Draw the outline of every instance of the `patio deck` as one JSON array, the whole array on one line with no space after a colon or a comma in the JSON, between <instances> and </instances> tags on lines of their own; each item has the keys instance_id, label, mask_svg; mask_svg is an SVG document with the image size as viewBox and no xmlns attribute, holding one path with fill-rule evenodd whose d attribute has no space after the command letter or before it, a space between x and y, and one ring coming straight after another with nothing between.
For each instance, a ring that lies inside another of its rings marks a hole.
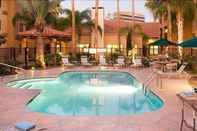
<instances>
[{"instance_id":1,"label":"patio deck","mask_svg":"<svg viewBox=\"0 0 197 131\"><path fill-rule=\"evenodd\" d=\"M156 80L152 81L149 86L164 102L164 105L162 109L152 112L137 115L125 116L87 116L76 116L78 117L70 116L58 116L29 111L25 108L25 104L34 97L39 94L39 90L22 90L10 88L4 88L6 83L7 82L16 78L27 77L32 76L32 72L28 72L25 76L17 75L11 76L7 76L3 79L0 79L0 127L0 131L13 126L17 122L24 121L30 121L36 123L40 127L47 128L47 131L113 131L174 131L178 131L179 129L181 117L181 101L177 98L176 94L184 90L191 88L186 79L167 79L163 80L163 89L159 88L156 84ZM78 67L72 68L66 69L68 68L56 68L45 70L36 70L34 74L35 77L39 76L56 76L60 73L64 71L77 70L95 70L99 68L95 67L88 68ZM133 69L113 69L116 70L125 71L129 72L136 77L139 81L143 82L151 71L149 68L141 70ZM190 131L191 129L184 127L184 131Z\"/></svg>"}]
</instances>

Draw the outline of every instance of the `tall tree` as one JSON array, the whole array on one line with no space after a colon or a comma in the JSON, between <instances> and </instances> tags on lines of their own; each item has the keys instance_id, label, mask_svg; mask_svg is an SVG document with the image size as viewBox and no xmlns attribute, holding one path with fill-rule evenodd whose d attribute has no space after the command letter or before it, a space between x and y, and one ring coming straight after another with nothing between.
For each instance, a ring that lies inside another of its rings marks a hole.
<instances>
[{"instance_id":1,"label":"tall tree","mask_svg":"<svg viewBox=\"0 0 197 131\"><path fill-rule=\"evenodd\" d=\"M168 11L165 3L161 2L161 0L147 0L145 4L145 6L149 9L150 9L153 14L153 16L155 20L159 20L161 25L161 29L162 28L165 26L164 23L165 19L167 19L167 15ZM163 35L162 33L161 35Z\"/></svg>"},{"instance_id":2,"label":"tall tree","mask_svg":"<svg viewBox=\"0 0 197 131\"><path fill-rule=\"evenodd\" d=\"M76 42L75 29L75 0L72 0L72 18L71 16L72 20L72 49L75 53L76 47Z\"/></svg>"},{"instance_id":3,"label":"tall tree","mask_svg":"<svg viewBox=\"0 0 197 131\"><path fill-rule=\"evenodd\" d=\"M132 27L133 26L130 26L126 27L128 26L120 28L120 35L122 36L126 36L127 40L126 43L127 41L126 46L126 51L128 55L128 50L132 49L132 43L133 45L132 39L132 35L139 36L143 36L142 33L143 35L142 28L140 25L136 24Z\"/></svg>"},{"instance_id":4,"label":"tall tree","mask_svg":"<svg viewBox=\"0 0 197 131\"><path fill-rule=\"evenodd\" d=\"M99 0L95 0L95 39L94 48L97 48L98 44L98 20L99 6Z\"/></svg>"},{"instance_id":5,"label":"tall tree","mask_svg":"<svg viewBox=\"0 0 197 131\"><path fill-rule=\"evenodd\" d=\"M196 13L194 9L194 2L191 0L170 0L170 3L172 8L176 13L177 22L178 34L178 43L181 43L183 41L184 27L184 23L186 23L186 21L190 21L190 22L194 20L195 13ZM182 56L182 50L180 46L179 48L179 54L181 58Z\"/></svg>"},{"instance_id":6,"label":"tall tree","mask_svg":"<svg viewBox=\"0 0 197 131\"><path fill-rule=\"evenodd\" d=\"M75 17L75 34L78 36L74 39L78 38L78 43L80 43L80 37L81 39L82 31L83 29L90 30L92 31L95 26L95 25L91 19L91 11L89 10L85 10L81 11L75 11L74 15L75 13L74 19ZM68 22L68 26L72 27L72 11L68 9L65 10L66 17L63 19L67 19L66 20L64 20ZM101 28L99 27L98 26L99 32L101 32Z\"/></svg>"},{"instance_id":7,"label":"tall tree","mask_svg":"<svg viewBox=\"0 0 197 131\"><path fill-rule=\"evenodd\" d=\"M127 57L128 55L129 49L130 51L133 47L132 44L132 40L131 33L132 35L132 30L130 30L127 35L126 43L126 47Z\"/></svg>"},{"instance_id":8,"label":"tall tree","mask_svg":"<svg viewBox=\"0 0 197 131\"><path fill-rule=\"evenodd\" d=\"M43 39L41 35L44 29L44 26L46 26L46 18L49 14L52 15L58 15L62 10L60 6L60 4L61 0L18 0L18 2L22 8L22 12L17 14L16 15L13 19L14 22L19 21L21 21L25 23L30 27L28 28L35 28L39 34L38 35L36 39L36 59L39 64L44 68L46 67L44 60L44 44ZM22 17L25 16L27 17Z\"/></svg>"},{"instance_id":9,"label":"tall tree","mask_svg":"<svg viewBox=\"0 0 197 131\"><path fill-rule=\"evenodd\" d=\"M117 33L118 37L118 44L119 52L121 50L121 46L120 33L120 10L119 5L120 7L120 2L121 1L117 0L117 12L118 26L118 35Z\"/></svg>"}]
</instances>

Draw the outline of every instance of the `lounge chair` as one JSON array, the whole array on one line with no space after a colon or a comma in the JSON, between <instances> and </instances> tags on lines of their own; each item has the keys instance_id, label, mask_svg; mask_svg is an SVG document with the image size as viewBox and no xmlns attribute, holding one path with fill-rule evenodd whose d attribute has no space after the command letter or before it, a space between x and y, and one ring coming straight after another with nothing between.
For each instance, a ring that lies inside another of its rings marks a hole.
<instances>
[{"instance_id":1,"label":"lounge chair","mask_svg":"<svg viewBox=\"0 0 197 131\"><path fill-rule=\"evenodd\" d=\"M81 65L88 66L93 65L89 63L88 60L87 56L81 56Z\"/></svg>"},{"instance_id":2,"label":"lounge chair","mask_svg":"<svg viewBox=\"0 0 197 131\"><path fill-rule=\"evenodd\" d=\"M67 56L63 56L62 58L62 62L64 66L73 66L73 64L69 62L69 57Z\"/></svg>"},{"instance_id":3,"label":"lounge chair","mask_svg":"<svg viewBox=\"0 0 197 131\"><path fill-rule=\"evenodd\" d=\"M104 56L100 56L99 59L99 65L102 66L107 66L108 64L107 65L106 60Z\"/></svg>"},{"instance_id":4,"label":"lounge chair","mask_svg":"<svg viewBox=\"0 0 197 131\"><path fill-rule=\"evenodd\" d=\"M177 63L168 63L170 64L166 64L166 69L167 71L171 71L172 73L173 69L175 72L177 69Z\"/></svg>"},{"instance_id":5,"label":"lounge chair","mask_svg":"<svg viewBox=\"0 0 197 131\"><path fill-rule=\"evenodd\" d=\"M170 77L179 77L179 78L184 75L184 76L188 76L186 72L184 72L185 67L186 69L187 63L186 65L185 63L181 65L177 71L173 72L167 72L157 71L158 75L163 76L165 76L169 78Z\"/></svg>"},{"instance_id":6,"label":"lounge chair","mask_svg":"<svg viewBox=\"0 0 197 131\"><path fill-rule=\"evenodd\" d=\"M118 58L116 62L118 62L114 65L116 66L120 66L123 67L125 64L125 60L123 56L118 56Z\"/></svg>"},{"instance_id":7,"label":"lounge chair","mask_svg":"<svg viewBox=\"0 0 197 131\"><path fill-rule=\"evenodd\" d=\"M142 59L141 58L138 58L134 59L133 63L135 64L131 65L131 67L142 67L143 66L142 63Z\"/></svg>"}]
</instances>

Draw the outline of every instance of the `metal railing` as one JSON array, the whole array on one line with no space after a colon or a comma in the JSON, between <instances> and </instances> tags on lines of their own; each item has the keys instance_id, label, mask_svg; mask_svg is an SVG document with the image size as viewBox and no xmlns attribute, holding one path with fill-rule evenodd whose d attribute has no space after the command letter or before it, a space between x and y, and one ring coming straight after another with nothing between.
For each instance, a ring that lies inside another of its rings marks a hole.
<instances>
[{"instance_id":1,"label":"metal railing","mask_svg":"<svg viewBox=\"0 0 197 131\"><path fill-rule=\"evenodd\" d=\"M154 79L156 75L154 71L153 71L151 75L143 82L143 89L146 96L148 86L150 83L151 81L152 83L153 77Z\"/></svg>"},{"instance_id":2,"label":"metal railing","mask_svg":"<svg viewBox=\"0 0 197 131\"><path fill-rule=\"evenodd\" d=\"M26 74L26 70L22 68L15 66L4 63L0 63L1 66L7 67L11 69L15 69L15 71L17 74L21 74L20 75L20 77L24 77ZM2 75L1 77L1 81L4 82L5 82L4 79L6 75ZM19 72L16 71L16 70L21 71ZM22 74L19 73L21 72ZM11 72L11 71L10 70L10 72Z\"/></svg>"},{"instance_id":3,"label":"metal railing","mask_svg":"<svg viewBox=\"0 0 197 131\"><path fill-rule=\"evenodd\" d=\"M1 65L15 69L25 71L25 69L11 65L3 63L0 63L0 65Z\"/></svg>"}]
</instances>

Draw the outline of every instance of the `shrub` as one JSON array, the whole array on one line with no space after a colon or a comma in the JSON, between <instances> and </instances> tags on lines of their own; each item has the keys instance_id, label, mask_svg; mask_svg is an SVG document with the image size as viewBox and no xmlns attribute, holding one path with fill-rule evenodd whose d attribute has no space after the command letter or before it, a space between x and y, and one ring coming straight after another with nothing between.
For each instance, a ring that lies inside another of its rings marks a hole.
<instances>
[{"instance_id":1,"label":"shrub","mask_svg":"<svg viewBox=\"0 0 197 131\"><path fill-rule=\"evenodd\" d=\"M59 54L55 54L56 63L57 65L61 65L62 61L62 56L58 53Z\"/></svg>"},{"instance_id":2,"label":"shrub","mask_svg":"<svg viewBox=\"0 0 197 131\"><path fill-rule=\"evenodd\" d=\"M145 57L143 58L142 59L142 63L144 66L145 67L149 67L150 65L149 59Z\"/></svg>"},{"instance_id":3,"label":"shrub","mask_svg":"<svg viewBox=\"0 0 197 131\"><path fill-rule=\"evenodd\" d=\"M50 54L46 54L45 57L45 62L46 66L47 66L51 65L52 61L52 55Z\"/></svg>"},{"instance_id":4,"label":"shrub","mask_svg":"<svg viewBox=\"0 0 197 131\"><path fill-rule=\"evenodd\" d=\"M195 73L197 72L197 56L192 56L188 55L183 57L183 62L185 62L189 65L187 65L187 70L191 71Z\"/></svg>"}]
</instances>

